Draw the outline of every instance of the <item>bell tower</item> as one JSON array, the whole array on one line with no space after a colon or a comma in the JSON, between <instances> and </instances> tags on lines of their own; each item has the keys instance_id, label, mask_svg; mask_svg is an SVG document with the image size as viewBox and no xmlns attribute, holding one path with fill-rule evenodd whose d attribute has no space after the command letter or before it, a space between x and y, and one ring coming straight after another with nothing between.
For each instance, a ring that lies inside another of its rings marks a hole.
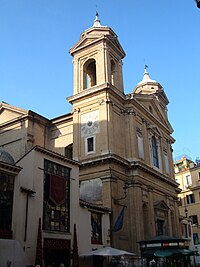
<instances>
[{"instance_id":1,"label":"bell tower","mask_svg":"<svg viewBox=\"0 0 200 267\"><path fill-rule=\"evenodd\" d=\"M120 44L115 33L114 33L112 29L106 26L102 26L99 19L98 13L96 13L96 17L93 26L82 33L78 42L70 49L70 53L73 57L74 71L74 88L73 95L79 94L91 88L105 84L110 84L115 87L115 89L123 93L122 63L125 53Z\"/></svg>"},{"instance_id":2,"label":"bell tower","mask_svg":"<svg viewBox=\"0 0 200 267\"><path fill-rule=\"evenodd\" d=\"M73 106L73 157L77 160L86 160L89 158L101 156L115 151L116 149L113 133L114 127L112 124L114 120L113 117L113 108L114 103L119 106L118 102L124 99L123 79L122 70L122 60L125 56L125 53L118 40L117 36L112 29L106 26L102 26L99 19L98 12L97 14L92 27L86 30L82 33L78 42L70 49L70 53L73 57L74 73L74 82L73 95L67 99ZM115 121L116 125L120 125ZM116 130L118 133L120 130Z\"/></svg>"}]
</instances>

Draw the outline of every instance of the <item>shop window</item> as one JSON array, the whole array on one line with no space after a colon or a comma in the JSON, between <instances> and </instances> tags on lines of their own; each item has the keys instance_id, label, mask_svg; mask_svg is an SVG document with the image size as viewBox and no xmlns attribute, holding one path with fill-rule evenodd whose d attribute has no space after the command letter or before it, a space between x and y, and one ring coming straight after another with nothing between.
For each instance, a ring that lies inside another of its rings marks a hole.
<instances>
[{"instance_id":1,"label":"shop window","mask_svg":"<svg viewBox=\"0 0 200 267\"><path fill-rule=\"evenodd\" d=\"M91 237L91 243L94 244L102 244L102 215L98 213L95 213L91 212L91 232L92 230Z\"/></svg>"},{"instance_id":2,"label":"shop window","mask_svg":"<svg viewBox=\"0 0 200 267\"><path fill-rule=\"evenodd\" d=\"M45 160L44 165L45 174L44 175L44 193L43 216L43 229L46 230L60 232L69 232L70 218L70 168L63 166L47 160Z\"/></svg>"}]
</instances>

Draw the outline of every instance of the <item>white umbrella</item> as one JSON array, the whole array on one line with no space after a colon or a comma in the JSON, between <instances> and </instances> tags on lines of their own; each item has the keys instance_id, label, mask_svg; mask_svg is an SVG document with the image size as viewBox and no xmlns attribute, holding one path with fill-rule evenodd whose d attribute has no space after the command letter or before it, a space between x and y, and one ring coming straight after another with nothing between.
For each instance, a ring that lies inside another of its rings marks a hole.
<instances>
[{"instance_id":1,"label":"white umbrella","mask_svg":"<svg viewBox=\"0 0 200 267\"><path fill-rule=\"evenodd\" d=\"M85 253L84 253L80 255L81 257L92 256L121 256L125 255L130 256L136 255L136 254L122 250L113 248L111 247L105 247L100 249L99 249Z\"/></svg>"}]
</instances>

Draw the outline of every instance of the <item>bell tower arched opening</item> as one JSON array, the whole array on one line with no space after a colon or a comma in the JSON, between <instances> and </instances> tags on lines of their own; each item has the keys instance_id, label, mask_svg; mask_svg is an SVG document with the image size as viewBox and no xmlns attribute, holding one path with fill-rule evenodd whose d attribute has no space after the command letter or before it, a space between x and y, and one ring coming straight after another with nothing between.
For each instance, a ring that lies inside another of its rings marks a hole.
<instances>
[{"instance_id":1,"label":"bell tower arched opening","mask_svg":"<svg viewBox=\"0 0 200 267\"><path fill-rule=\"evenodd\" d=\"M96 63L95 59L89 59L89 60L85 62L83 69L83 89L86 89L96 85L97 84L96 69Z\"/></svg>"},{"instance_id":2,"label":"bell tower arched opening","mask_svg":"<svg viewBox=\"0 0 200 267\"><path fill-rule=\"evenodd\" d=\"M116 84L117 75L116 77L117 72L116 65L116 64L112 58L111 60L111 84L115 86Z\"/></svg>"}]
</instances>

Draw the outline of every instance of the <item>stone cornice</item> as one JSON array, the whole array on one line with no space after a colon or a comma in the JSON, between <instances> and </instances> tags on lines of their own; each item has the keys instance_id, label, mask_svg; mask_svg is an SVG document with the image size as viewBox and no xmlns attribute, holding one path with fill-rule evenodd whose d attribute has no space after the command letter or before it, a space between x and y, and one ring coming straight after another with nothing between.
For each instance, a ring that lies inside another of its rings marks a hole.
<instances>
[{"instance_id":1,"label":"stone cornice","mask_svg":"<svg viewBox=\"0 0 200 267\"><path fill-rule=\"evenodd\" d=\"M39 146L35 146L37 147L34 147L35 151L37 151L50 156L61 160L62 161L64 161L74 165L79 165L79 163L77 161L69 159L62 155L53 151L47 149Z\"/></svg>"},{"instance_id":2,"label":"stone cornice","mask_svg":"<svg viewBox=\"0 0 200 267\"><path fill-rule=\"evenodd\" d=\"M90 203L81 199L79 200L80 206L82 206L84 208L92 209L92 210L110 213L112 212L112 209L105 207L104 206L92 203Z\"/></svg>"},{"instance_id":3,"label":"stone cornice","mask_svg":"<svg viewBox=\"0 0 200 267\"><path fill-rule=\"evenodd\" d=\"M16 175L23 169L19 166L13 165L7 164L9 163L0 162L0 171L3 171L8 173L12 175Z\"/></svg>"},{"instance_id":4,"label":"stone cornice","mask_svg":"<svg viewBox=\"0 0 200 267\"><path fill-rule=\"evenodd\" d=\"M16 162L18 162L33 150L34 150L48 156L61 160L61 161L70 163L70 164L79 166L80 165L79 162L78 162L74 160L69 159L66 157L58 153L45 148L40 146L35 146L30 150L21 158Z\"/></svg>"},{"instance_id":5,"label":"stone cornice","mask_svg":"<svg viewBox=\"0 0 200 267\"><path fill-rule=\"evenodd\" d=\"M91 166L96 164L97 165L105 163L114 163L120 165L125 168L129 170L129 171L139 169L149 174L158 178L164 182L174 187L177 187L177 185L176 181L161 173L157 171L151 167L143 163L142 161L138 160L134 160L130 161L122 158L119 156L115 154L110 153L105 155L99 156L95 158L81 161L80 164L81 164L80 168L85 167L91 165Z\"/></svg>"},{"instance_id":6,"label":"stone cornice","mask_svg":"<svg viewBox=\"0 0 200 267\"><path fill-rule=\"evenodd\" d=\"M72 104L76 101L82 99L80 98L90 97L91 94L93 94L108 90L115 91L115 95L116 94L121 98L125 99L125 95L123 94L113 86L109 83L102 83L104 84L97 85L83 91L77 94L67 98L67 101Z\"/></svg>"}]
</instances>

